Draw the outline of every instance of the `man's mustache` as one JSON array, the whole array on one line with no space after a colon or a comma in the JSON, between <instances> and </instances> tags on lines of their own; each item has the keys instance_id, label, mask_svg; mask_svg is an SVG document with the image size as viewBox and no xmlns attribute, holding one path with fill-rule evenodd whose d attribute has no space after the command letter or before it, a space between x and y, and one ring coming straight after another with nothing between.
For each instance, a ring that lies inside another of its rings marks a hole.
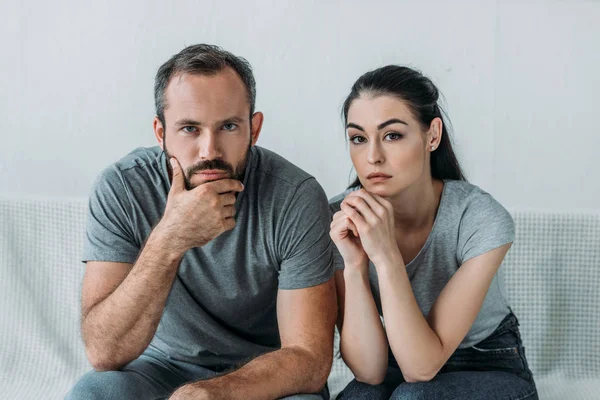
<instances>
[{"instance_id":1,"label":"man's mustache","mask_svg":"<svg viewBox=\"0 0 600 400\"><path fill-rule=\"evenodd\" d=\"M192 166L187 169L187 176L189 177L196 173L205 170L222 170L226 172L231 176L233 175L233 166L222 160L216 159L214 160L209 160L200 162Z\"/></svg>"}]
</instances>

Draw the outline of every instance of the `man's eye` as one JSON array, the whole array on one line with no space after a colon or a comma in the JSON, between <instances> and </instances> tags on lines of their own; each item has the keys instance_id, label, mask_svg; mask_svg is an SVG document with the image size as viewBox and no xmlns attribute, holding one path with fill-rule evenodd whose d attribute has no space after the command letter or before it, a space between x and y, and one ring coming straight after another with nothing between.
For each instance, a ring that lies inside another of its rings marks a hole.
<instances>
[{"instance_id":1,"label":"man's eye","mask_svg":"<svg viewBox=\"0 0 600 400\"><path fill-rule=\"evenodd\" d=\"M186 126L182 128L183 131L187 133L192 133L197 132L197 128L193 126Z\"/></svg>"},{"instance_id":2,"label":"man's eye","mask_svg":"<svg viewBox=\"0 0 600 400\"><path fill-rule=\"evenodd\" d=\"M227 131L231 131L235 130L238 126L236 124L232 123L228 123L228 124L223 125L223 129Z\"/></svg>"}]
</instances>

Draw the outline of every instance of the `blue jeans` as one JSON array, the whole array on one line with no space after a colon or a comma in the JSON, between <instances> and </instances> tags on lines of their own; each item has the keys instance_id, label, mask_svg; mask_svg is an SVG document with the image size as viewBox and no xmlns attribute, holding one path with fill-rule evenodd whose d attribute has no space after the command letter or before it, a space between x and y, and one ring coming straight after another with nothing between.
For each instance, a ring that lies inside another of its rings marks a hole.
<instances>
[{"instance_id":1,"label":"blue jeans","mask_svg":"<svg viewBox=\"0 0 600 400\"><path fill-rule=\"evenodd\" d=\"M435 377L429 382L406 383L396 361L390 351L389 366L384 382L379 385L370 385L353 380L339 395L337 399L353 399L376 400L401 399L454 400L458 399L473 400L479 399L486 400L504 399L509 400L537 400L538 396L534 380L526 359L518 327L519 323L515 315L511 312L491 335L473 347L462 349L457 349Z\"/></svg>"},{"instance_id":2,"label":"blue jeans","mask_svg":"<svg viewBox=\"0 0 600 400\"><path fill-rule=\"evenodd\" d=\"M163 353L152 348L148 348L138 359L134 360L118 371L112 371L102 372L90 371L83 376L66 396L64 400L101 400L126 399L159 400L167 399L178 387L187 383L216 376L218 372L207 368L185 362L168 359ZM318 400L329 399L329 392L326 385L319 394L301 394L285 397L286 400Z\"/></svg>"}]
</instances>

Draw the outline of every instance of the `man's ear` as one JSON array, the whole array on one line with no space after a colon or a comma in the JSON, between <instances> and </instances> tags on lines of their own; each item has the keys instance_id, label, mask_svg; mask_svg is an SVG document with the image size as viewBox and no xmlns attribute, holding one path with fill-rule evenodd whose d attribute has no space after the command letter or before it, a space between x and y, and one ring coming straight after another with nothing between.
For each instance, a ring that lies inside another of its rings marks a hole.
<instances>
[{"instance_id":1,"label":"man's ear","mask_svg":"<svg viewBox=\"0 0 600 400\"><path fill-rule=\"evenodd\" d=\"M158 117L159 116L155 116L153 122L153 127L155 135L159 145L164 152L164 140L165 130L162 123Z\"/></svg>"},{"instance_id":2,"label":"man's ear","mask_svg":"<svg viewBox=\"0 0 600 400\"><path fill-rule=\"evenodd\" d=\"M264 116L262 112L255 112L251 118L251 146L255 145L259 137L264 119Z\"/></svg>"}]
</instances>

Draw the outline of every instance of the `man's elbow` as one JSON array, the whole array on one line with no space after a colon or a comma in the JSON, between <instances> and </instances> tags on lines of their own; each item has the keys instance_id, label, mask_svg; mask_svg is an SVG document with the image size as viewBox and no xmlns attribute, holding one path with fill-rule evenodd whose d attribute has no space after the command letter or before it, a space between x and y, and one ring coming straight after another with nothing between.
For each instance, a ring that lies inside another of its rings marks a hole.
<instances>
[{"instance_id":1,"label":"man's elbow","mask_svg":"<svg viewBox=\"0 0 600 400\"><path fill-rule=\"evenodd\" d=\"M310 375L307 389L309 393L316 393L321 391L327 382L331 369L333 361L333 354L323 354L319 355L313 353L307 358L311 361L308 362L309 366L308 370Z\"/></svg>"},{"instance_id":2,"label":"man's elbow","mask_svg":"<svg viewBox=\"0 0 600 400\"><path fill-rule=\"evenodd\" d=\"M94 370L98 372L115 371L120 369L127 364L127 361L120 360L113 356L108 352L97 349L92 346L86 345L85 350L87 358L91 365Z\"/></svg>"},{"instance_id":3,"label":"man's elbow","mask_svg":"<svg viewBox=\"0 0 600 400\"><path fill-rule=\"evenodd\" d=\"M96 372L101 372L118 370L119 366L108 358L99 356L95 354L89 353L91 352L86 352L88 360L93 368Z\"/></svg>"},{"instance_id":4,"label":"man's elbow","mask_svg":"<svg viewBox=\"0 0 600 400\"><path fill-rule=\"evenodd\" d=\"M87 358L91 365L93 369L97 372L115 371L120 369L122 366L115 362L110 358L90 351L86 351Z\"/></svg>"}]
</instances>

